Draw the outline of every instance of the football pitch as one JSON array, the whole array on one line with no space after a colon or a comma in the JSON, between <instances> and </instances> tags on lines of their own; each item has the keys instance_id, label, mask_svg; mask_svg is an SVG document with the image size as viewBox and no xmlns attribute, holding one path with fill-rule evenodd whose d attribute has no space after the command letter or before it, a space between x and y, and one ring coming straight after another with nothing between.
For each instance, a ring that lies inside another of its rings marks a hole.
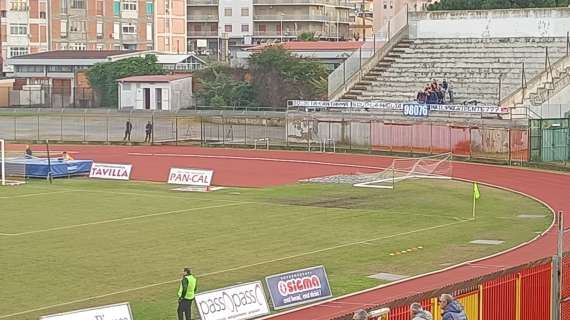
<instances>
[{"instance_id":1,"label":"football pitch","mask_svg":"<svg viewBox=\"0 0 570 320\"><path fill-rule=\"evenodd\" d=\"M162 184L71 179L55 180L52 186L43 181L34 181L22 186L0 188L0 319L36 319L42 315L107 304L130 301L136 320L176 319L177 293L182 267L191 266L199 281L198 290L203 291L249 281L260 280L269 275L319 265L325 265L334 295L339 296L385 283L367 276L379 273L390 273L413 276L502 251L533 238L549 226L553 219L547 208L535 201L514 193L483 186L477 206L477 219L472 219L472 185L463 182L418 180L399 183L394 190L358 188L346 185L300 184L260 189L230 188L210 193L172 192L172 187ZM499 245L476 245L469 242L478 239L505 241ZM519 215L545 216L532 219L519 218Z\"/></svg>"}]
</instances>

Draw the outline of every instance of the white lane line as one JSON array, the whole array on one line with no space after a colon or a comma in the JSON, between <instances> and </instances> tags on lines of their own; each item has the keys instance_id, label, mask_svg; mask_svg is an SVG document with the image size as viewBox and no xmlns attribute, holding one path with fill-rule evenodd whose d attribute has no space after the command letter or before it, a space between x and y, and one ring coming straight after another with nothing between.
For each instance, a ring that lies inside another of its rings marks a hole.
<instances>
[{"instance_id":1,"label":"white lane line","mask_svg":"<svg viewBox=\"0 0 570 320\"><path fill-rule=\"evenodd\" d=\"M209 155L187 154L180 154L158 153L128 153L129 156L148 156L171 157L180 157L203 158L215 158L219 159L242 160L264 161L273 162L280 162L291 163L308 164L323 165L340 167L361 168L366 169L383 170L387 168L385 167L371 166L329 162L306 160L283 159L256 157L227 156L219 155Z\"/></svg>"},{"instance_id":2,"label":"white lane line","mask_svg":"<svg viewBox=\"0 0 570 320\"><path fill-rule=\"evenodd\" d=\"M79 190L64 190L62 191L58 191L39 193L23 194L19 195L7 196L1 196L0 199L8 199L21 198L37 196L50 195L55 194L68 193L72 192L76 192Z\"/></svg>"},{"instance_id":3,"label":"white lane line","mask_svg":"<svg viewBox=\"0 0 570 320\"><path fill-rule=\"evenodd\" d=\"M180 213L184 213L201 210L218 208L241 205L245 204L249 204L251 202L236 202L227 204L211 206L185 209L155 213L143 215L128 217L113 219L87 223L72 225L58 227L40 230L29 231L25 232L17 233L12 233L8 234L4 233L0 233L0 235L5 236L21 236L48 232L64 230L84 227L96 225L107 224L117 222L133 220L167 215Z\"/></svg>"},{"instance_id":4,"label":"white lane line","mask_svg":"<svg viewBox=\"0 0 570 320\"><path fill-rule=\"evenodd\" d=\"M473 219L465 219L467 220L458 221L445 224L408 231L386 236L352 242L312 251L270 260L263 261L251 264L197 275L197 277L204 278L209 276L213 276L225 273L273 263L305 256L360 244L373 241L384 240L397 237L446 227L466 222L473 221ZM40 307L19 312L0 316L0 319L4 319L40 311L47 310L72 304L82 303L87 301L105 298L110 296L122 294L155 287L180 281L180 279L176 279L147 285L123 290L95 296L47 306Z\"/></svg>"}]
</instances>

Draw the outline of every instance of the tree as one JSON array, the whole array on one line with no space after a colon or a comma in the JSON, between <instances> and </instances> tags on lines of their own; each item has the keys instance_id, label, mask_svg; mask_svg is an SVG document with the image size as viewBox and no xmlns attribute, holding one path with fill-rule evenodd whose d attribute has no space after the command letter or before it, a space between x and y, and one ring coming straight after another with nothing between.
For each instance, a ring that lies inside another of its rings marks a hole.
<instances>
[{"instance_id":1,"label":"tree","mask_svg":"<svg viewBox=\"0 0 570 320\"><path fill-rule=\"evenodd\" d=\"M285 107L288 99L303 99L308 100L325 98L326 94L326 90L323 91L323 81L326 85L326 80L328 76L327 71L323 65L312 60L304 59L294 56L289 52L280 46L271 46L260 52L253 55L250 59L250 64L253 75L253 88L256 92L257 102L262 105L277 108Z\"/></svg>"},{"instance_id":2,"label":"tree","mask_svg":"<svg viewBox=\"0 0 570 320\"><path fill-rule=\"evenodd\" d=\"M316 41L318 40L315 35L315 32L303 32L302 34L298 36L298 40L301 41Z\"/></svg>"},{"instance_id":3,"label":"tree","mask_svg":"<svg viewBox=\"0 0 570 320\"><path fill-rule=\"evenodd\" d=\"M255 105L255 96L253 88L251 84L243 80L245 71L240 69L234 68L225 65L217 64L199 71L195 73L196 78L199 79L199 87L197 90L197 96L203 99L206 105L221 107L243 107Z\"/></svg>"},{"instance_id":4,"label":"tree","mask_svg":"<svg viewBox=\"0 0 570 320\"><path fill-rule=\"evenodd\" d=\"M136 57L110 62L98 63L87 70L87 75L92 86L101 98L102 105L107 106L116 106L118 102L118 97L117 80L128 76L145 75L156 75L165 73L161 66L157 63L157 59L155 55L147 55L144 57Z\"/></svg>"}]
</instances>

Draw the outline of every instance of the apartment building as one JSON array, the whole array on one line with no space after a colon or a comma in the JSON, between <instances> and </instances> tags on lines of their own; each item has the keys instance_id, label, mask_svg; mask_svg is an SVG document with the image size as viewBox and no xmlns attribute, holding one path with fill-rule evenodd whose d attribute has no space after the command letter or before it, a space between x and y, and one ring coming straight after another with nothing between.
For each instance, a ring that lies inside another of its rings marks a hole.
<instances>
[{"instance_id":1,"label":"apartment building","mask_svg":"<svg viewBox=\"0 0 570 320\"><path fill-rule=\"evenodd\" d=\"M49 37L48 16L49 4L48 0L0 0L0 38L1 64L0 76L4 73L12 73L14 69L6 64L6 59L12 57L44 51L49 48Z\"/></svg>"},{"instance_id":2,"label":"apartment building","mask_svg":"<svg viewBox=\"0 0 570 320\"><path fill-rule=\"evenodd\" d=\"M187 0L156 0L155 13L155 28L154 49L160 52L175 53L182 54L187 52L187 28L186 24L187 12Z\"/></svg>"},{"instance_id":3,"label":"apartment building","mask_svg":"<svg viewBox=\"0 0 570 320\"><path fill-rule=\"evenodd\" d=\"M350 15L350 33L354 40L364 39L370 37L374 32L373 7L373 0L347 0L353 8Z\"/></svg>"},{"instance_id":4,"label":"apartment building","mask_svg":"<svg viewBox=\"0 0 570 320\"><path fill-rule=\"evenodd\" d=\"M205 50L212 53L224 55L227 50L226 46L233 47L260 43L291 40L306 32L313 33L322 40L351 39L349 28L350 21L349 17L354 7L346 0L188 0L188 50Z\"/></svg>"},{"instance_id":5,"label":"apartment building","mask_svg":"<svg viewBox=\"0 0 570 320\"><path fill-rule=\"evenodd\" d=\"M386 25L388 21L394 17L398 12L407 6L407 11L423 11L427 10L427 6L436 0L374 0L373 8L374 16L374 30L379 30Z\"/></svg>"},{"instance_id":6,"label":"apartment building","mask_svg":"<svg viewBox=\"0 0 570 320\"><path fill-rule=\"evenodd\" d=\"M153 0L51 0L50 26L51 30L51 50L153 50L154 10Z\"/></svg>"}]
</instances>

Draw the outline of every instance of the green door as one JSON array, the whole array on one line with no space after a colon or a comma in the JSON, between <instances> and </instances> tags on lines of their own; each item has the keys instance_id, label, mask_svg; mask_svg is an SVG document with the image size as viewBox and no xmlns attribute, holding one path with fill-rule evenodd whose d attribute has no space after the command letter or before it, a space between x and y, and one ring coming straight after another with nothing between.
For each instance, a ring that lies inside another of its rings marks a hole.
<instances>
[{"instance_id":1,"label":"green door","mask_svg":"<svg viewBox=\"0 0 570 320\"><path fill-rule=\"evenodd\" d=\"M542 149L541 151L542 161L548 162L557 161L568 161L568 152L569 142L568 128L553 128L543 129L542 142Z\"/></svg>"}]
</instances>

